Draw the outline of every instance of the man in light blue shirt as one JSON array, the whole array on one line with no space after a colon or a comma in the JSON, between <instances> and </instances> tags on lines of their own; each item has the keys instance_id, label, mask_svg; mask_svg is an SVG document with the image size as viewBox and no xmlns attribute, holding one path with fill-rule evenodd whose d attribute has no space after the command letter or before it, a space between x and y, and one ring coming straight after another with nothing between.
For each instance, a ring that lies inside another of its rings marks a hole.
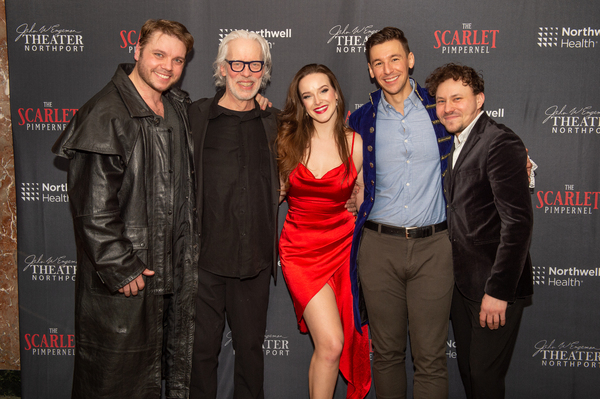
<instances>
[{"instance_id":1,"label":"man in light blue shirt","mask_svg":"<svg viewBox=\"0 0 600 399\"><path fill-rule=\"evenodd\" d=\"M440 223L446 220L445 202L440 194L442 185L440 177L440 158L437 141L430 118L413 89L404 103L404 115L398 111L382 96L377 109L377 133L375 140L378 162L376 170L376 200L367 220L396 226L423 226ZM414 88L414 81L408 80Z\"/></svg>"},{"instance_id":2,"label":"man in light blue shirt","mask_svg":"<svg viewBox=\"0 0 600 399\"><path fill-rule=\"evenodd\" d=\"M355 301L355 324L360 327L361 321L358 297L361 288L368 315L374 353L373 376L377 398L406 398L405 356L407 331L410 330L411 346L415 369L414 382L414 398L436 399L448 397L448 377L445 352L451 300L454 282L452 266L451 247L448 237L442 180L453 141L436 117L434 99L408 75L414 64L414 56L401 29L387 27L372 35L366 43L366 52L370 74L382 89L370 94L370 101L350 116L350 124L363 138L365 197L359 210L351 253L351 276Z\"/></svg>"}]
</instances>

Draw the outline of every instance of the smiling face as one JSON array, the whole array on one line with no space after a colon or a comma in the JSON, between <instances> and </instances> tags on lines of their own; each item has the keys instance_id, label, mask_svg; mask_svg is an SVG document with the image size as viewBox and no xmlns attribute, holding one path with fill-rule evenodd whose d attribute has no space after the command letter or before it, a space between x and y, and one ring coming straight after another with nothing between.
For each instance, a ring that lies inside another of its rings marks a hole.
<instances>
[{"instance_id":1,"label":"smiling face","mask_svg":"<svg viewBox=\"0 0 600 399\"><path fill-rule=\"evenodd\" d=\"M390 40L374 46L370 50L370 61L368 65L371 78L375 79L384 92L388 102L392 102L394 98L399 102L403 101L410 93L412 89L408 82L409 76L409 71L414 65L414 56L412 52L407 54L403 46L399 40Z\"/></svg>"},{"instance_id":2,"label":"smiling face","mask_svg":"<svg viewBox=\"0 0 600 399\"><path fill-rule=\"evenodd\" d=\"M136 61L135 70L141 79L140 84L144 85L146 90L149 89L161 94L178 81L181 76L185 64L186 48L184 43L175 37L156 31L149 39L142 49L137 45L134 57ZM141 91L145 91L143 87Z\"/></svg>"},{"instance_id":3,"label":"smiling face","mask_svg":"<svg viewBox=\"0 0 600 399\"><path fill-rule=\"evenodd\" d=\"M324 73L312 73L301 79L298 84L298 92L308 115L312 118L314 123L324 124L330 122L334 123L337 110L337 100L338 96L329 79Z\"/></svg>"},{"instance_id":4,"label":"smiling face","mask_svg":"<svg viewBox=\"0 0 600 399\"><path fill-rule=\"evenodd\" d=\"M229 64L225 62L220 68L222 76L226 77L226 96L231 96L240 101L253 101L260 88L263 76L265 72L264 68L259 72L251 72L247 64L241 72L233 72ZM261 46L256 40L244 38L239 38L231 41L228 45L227 60L232 61L264 61Z\"/></svg>"},{"instance_id":5,"label":"smiling face","mask_svg":"<svg viewBox=\"0 0 600 399\"><path fill-rule=\"evenodd\" d=\"M439 119L446 129L451 134L460 134L477 116L481 110L485 98L484 93L474 94L472 88L464 83L460 80L449 79L438 85L436 93L436 112Z\"/></svg>"}]
</instances>

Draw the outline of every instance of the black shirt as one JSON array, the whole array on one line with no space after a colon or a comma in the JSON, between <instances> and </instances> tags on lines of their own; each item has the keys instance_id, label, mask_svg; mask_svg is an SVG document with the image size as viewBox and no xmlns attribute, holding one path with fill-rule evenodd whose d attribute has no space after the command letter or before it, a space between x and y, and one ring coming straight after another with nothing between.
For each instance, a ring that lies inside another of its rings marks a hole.
<instances>
[{"instance_id":1,"label":"black shirt","mask_svg":"<svg viewBox=\"0 0 600 399\"><path fill-rule=\"evenodd\" d=\"M261 118L261 111L256 104L255 109L244 112L233 111L219 106L218 102L221 96L217 95L210 106L208 127L203 145L202 171L203 175L203 198L201 248L199 264L201 268L218 275L229 277L249 278L254 276L272 264L274 227L274 217L271 204L271 186L270 163L271 155Z\"/></svg>"}]
</instances>

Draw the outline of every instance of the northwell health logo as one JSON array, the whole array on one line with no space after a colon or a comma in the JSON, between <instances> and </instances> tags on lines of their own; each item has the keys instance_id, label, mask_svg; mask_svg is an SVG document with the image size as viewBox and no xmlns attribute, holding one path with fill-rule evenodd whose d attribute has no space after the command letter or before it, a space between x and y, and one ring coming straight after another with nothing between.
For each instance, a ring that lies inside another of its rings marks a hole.
<instances>
[{"instance_id":1,"label":"northwell health logo","mask_svg":"<svg viewBox=\"0 0 600 399\"><path fill-rule=\"evenodd\" d=\"M600 268L586 269L574 267L565 268L538 266L533 266L533 281L535 285L544 285L554 287L580 287L584 283L587 278L594 277L600 277Z\"/></svg>"},{"instance_id":2,"label":"northwell health logo","mask_svg":"<svg viewBox=\"0 0 600 399\"><path fill-rule=\"evenodd\" d=\"M21 183L21 199L25 202L34 202L38 201L47 202L68 202L67 185L66 183L60 184L38 183L29 182L25 183Z\"/></svg>"},{"instance_id":3,"label":"northwell health logo","mask_svg":"<svg viewBox=\"0 0 600 399\"><path fill-rule=\"evenodd\" d=\"M595 29L591 27L577 28L579 27L539 27L537 34L537 43L540 48L551 48L555 47L566 48L582 48L586 49L595 48L599 43L598 38L600 35L600 29Z\"/></svg>"},{"instance_id":4,"label":"northwell health logo","mask_svg":"<svg viewBox=\"0 0 600 399\"><path fill-rule=\"evenodd\" d=\"M538 38L538 47L556 47L558 44L558 36L559 28L555 27L539 27Z\"/></svg>"},{"instance_id":5,"label":"northwell health logo","mask_svg":"<svg viewBox=\"0 0 600 399\"><path fill-rule=\"evenodd\" d=\"M39 201L40 197L39 183L22 183L21 190L21 197L23 201Z\"/></svg>"},{"instance_id":6,"label":"northwell health logo","mask_svg":"<svg viewBox=\"0 0 600 399\"><path fill-rule=\"evenodd\" d=\"M245 30L256 33L266 39L268 43L271 49L275 43L270 40L277 39L288 39L292 37L292 28L286 28L282 30L273 30L265 29L255 30L251 30L239 28L240 29L219 29L219 43L230 33L236 30Z\"/></svg>"}]
</instances>

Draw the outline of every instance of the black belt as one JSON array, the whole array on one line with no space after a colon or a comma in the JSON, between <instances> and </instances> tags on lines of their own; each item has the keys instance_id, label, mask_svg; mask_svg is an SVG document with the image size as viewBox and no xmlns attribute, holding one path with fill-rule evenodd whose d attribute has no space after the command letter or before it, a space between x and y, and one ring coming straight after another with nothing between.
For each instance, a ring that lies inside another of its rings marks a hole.
<instances>
[{"instance_id":1,"label":"black belt","mask_svg":"<svg viewBox=\"0 0 600 399\"><path fill-rule=\"evenodd\" d=\"M370 221L366 221L364 225L365 228L385 234L404 237L408 239L413 238L421 238L428 237L437 232L442 231L447 229L447 221L438 224L420 227L394 227L381 224Z\"/></svg>"}]
</instances>

